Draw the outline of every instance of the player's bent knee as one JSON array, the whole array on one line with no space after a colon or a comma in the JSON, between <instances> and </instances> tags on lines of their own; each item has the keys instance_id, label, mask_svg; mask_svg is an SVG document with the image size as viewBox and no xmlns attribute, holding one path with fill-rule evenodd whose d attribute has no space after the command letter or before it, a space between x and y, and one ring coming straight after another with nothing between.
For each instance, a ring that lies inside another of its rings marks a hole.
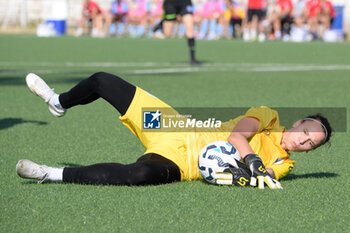
<instances>
[{"instance_id":1,"label":"player's bent knee","mask_svg":"<svg viewBox=\"0 0 350 233\"><path fill-rule=\"evenodd\" d=\"M90 76L90 80L91 79L97 84L101 83L102 80L111 75L111 74L104 72L98 72L94 73L94 74Z\"/></svg>"},{"instance_id":2,"label":"player's bent knee","mask_svg":"<svg viewBox=\"0 0 350 233\"><path fill-rule=\"evenodd\" d=\"M118 86L122 86L125 81L119 77L109 73L103 72L96 72L98 73L94 73L90 78L95 88L101 88L108 87L112 85Z\"/></svg>"}]
</instances>

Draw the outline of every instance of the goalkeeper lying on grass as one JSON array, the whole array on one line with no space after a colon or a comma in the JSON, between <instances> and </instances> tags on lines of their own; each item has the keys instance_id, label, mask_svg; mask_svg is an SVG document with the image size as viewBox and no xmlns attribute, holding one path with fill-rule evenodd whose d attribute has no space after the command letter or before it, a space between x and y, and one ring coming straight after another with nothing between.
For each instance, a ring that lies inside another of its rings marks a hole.
<instances>
[{"instance_id":1,"label":"goalkeeper lying on grass","mask_svg":"<svg viewBox=\"0 0 350 233\"><path fill-rule=\"evenodd\" d=\"M146 107L171 109L176 114L175 110L158 98L112 74L99 72L80 82L69 91L58 95L39 77L32 73L27 75L26 80L29 89L44 100L48 105L50 112L57 117L63 116L69 108L93 102L101 97L115 107L121 115L120 119L139 139L146 149L145 153L134 163L126 165L115 163L103 163L80 167L69 167L59 168L36 164L28 160L20 160L15 168L21 178L38 179L40 183L46 181L60 181L72 183L110 185L153 185L169 183L177 181L202 179L198 167L198 158L200 150L209 143L215 141L227 141L239 150L245 171L249 171L249 176L262 180L271 188L281 188L277 180L287 175L293 169L294 161L290 160L288 151L300 152L312 150L328 142L332 134L332 130L327 119L319 114L306 117L295 122L292 128L287 130L279 124L278 112L266 107L251 108L244 115L223 123L216 132L204 132L200 131L192 132L147 132L143 131L142 108ZM231 168L234 170L225 170L225 179L229 178L233 181L224 183L234 184L239 178L241 168Z\"/></svg>"}]
</instances>

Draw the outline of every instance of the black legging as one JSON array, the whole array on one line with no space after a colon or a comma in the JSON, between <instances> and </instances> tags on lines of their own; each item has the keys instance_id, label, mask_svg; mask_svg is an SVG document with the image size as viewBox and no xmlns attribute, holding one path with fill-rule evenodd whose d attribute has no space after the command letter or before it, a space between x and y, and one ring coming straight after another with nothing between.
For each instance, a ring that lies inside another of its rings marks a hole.
<instances>
[{"instance_id":1,"label":"black legging","mask_svg":"<svg viewBox=\"0 0 350 233\"><path fill-rule=\"evenodd\" d=\"M134 163L126 165L115 163L106 163L96 164L89 166L64 168L63 177L63 182L90 184L115 185L152 185L168 183L181 180L180 170L176 164L162 156L154 153L150 153L142 156ZM65 93L60 94L59 99L63 108L70 108L77 105L90 103L101 97L107 101L117 109L121 115L125 114L135 94L136 88L135 86L116 76L108 73L99 72L94 74L88 78L83 80L69 91Z\"/></svg>"},{"instance_id":2,"label":"black legging","mask_svg":"<svg viewBox=\"0 0 350 233\"><path fill-rule=\"evenodd\" d=\"M93 184L110 185L153 185L169 183L176 181L180 181L181 178L179 168L171 161L157 154L149 153L142 156L134 163L126 165L115 163L101 163L83 167L69 168L64 168L63 173L63 181L73 183Z\"/></svg>"},{"instance_id":3,"label":"black legging","mask_svg":"<svg viewBox=\"0 0 350 233\"><path fill-rule=\"evenodd\" d=\"M101 97L107 101L117 109L121 115L125 114L135 94L136 88L135 86L116 76L108 73L100 72L94 74L88 78L81 81L69 91L59 95L59 100L62 106L67 109L77 105L82 105L90 103L96 100Z\"/></svg>"}]
</instances>

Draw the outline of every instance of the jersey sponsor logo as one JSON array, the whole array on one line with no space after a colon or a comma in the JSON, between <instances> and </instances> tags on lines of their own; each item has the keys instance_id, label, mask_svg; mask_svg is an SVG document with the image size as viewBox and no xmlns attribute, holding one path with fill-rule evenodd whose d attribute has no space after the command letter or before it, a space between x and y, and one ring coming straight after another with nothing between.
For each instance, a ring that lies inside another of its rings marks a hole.
<instances>
[{"instance_id":1,"label":"jersey sponsor logo","mask_svg":"<svg viewBox=\"0 0 350 233\"><path fill-rule=\"evenodd\" d=\"M157 111L144 111L143 114L143 128L146 129L160 129L161 127L161 113L158 109Z\"/></svg>"}]
</instances>

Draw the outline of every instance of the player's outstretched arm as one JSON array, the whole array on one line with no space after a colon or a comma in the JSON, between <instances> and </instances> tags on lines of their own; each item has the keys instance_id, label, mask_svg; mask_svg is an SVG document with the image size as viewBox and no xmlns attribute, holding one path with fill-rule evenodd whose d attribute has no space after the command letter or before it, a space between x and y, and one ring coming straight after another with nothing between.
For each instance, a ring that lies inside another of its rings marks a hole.
<instances>
[{"instance_id":1,"label":"player's outstretched arm","mask_svg":"<svg viewBox=\"0 0 350 233\"><path fill-rule=\"evenodd\" d=\"M237 148L242 158L243 158L248 154L254 153L253 149L251 147L248 142L248 139L255 135L258 131L260 126L260 122L257 119L249 117L244 117L238 122L232 131L228 138L228 142Z\"/></svg>"}]
</instances>

